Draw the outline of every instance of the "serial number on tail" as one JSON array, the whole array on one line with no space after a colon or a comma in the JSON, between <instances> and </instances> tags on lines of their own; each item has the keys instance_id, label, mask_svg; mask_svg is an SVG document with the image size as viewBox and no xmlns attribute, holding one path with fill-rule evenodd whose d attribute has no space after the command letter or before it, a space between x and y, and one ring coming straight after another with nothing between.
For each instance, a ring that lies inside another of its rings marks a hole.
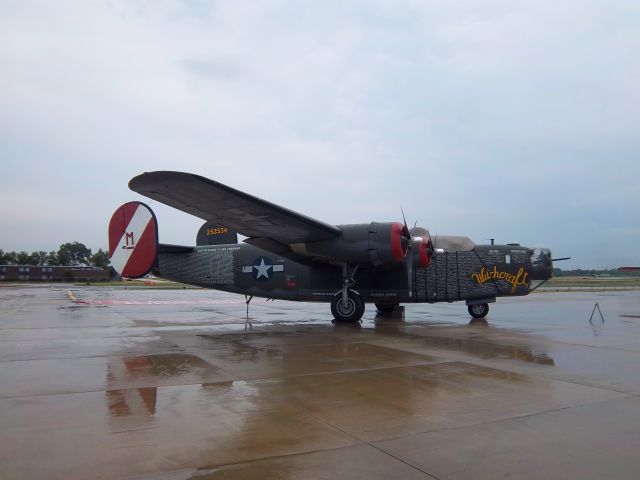
<instances>
[{"instance_id":1,"label":"serial number on tail","mask_svg":"<svg viewBox=\"0 0 640 480\"><path fill-rule=\"evenodd\" d=\"M219 228L211 228L207 229L206 234L207 236L218 235L228 233L229 229L225 227L221 227Z\"/></svg>"}]
</instances>

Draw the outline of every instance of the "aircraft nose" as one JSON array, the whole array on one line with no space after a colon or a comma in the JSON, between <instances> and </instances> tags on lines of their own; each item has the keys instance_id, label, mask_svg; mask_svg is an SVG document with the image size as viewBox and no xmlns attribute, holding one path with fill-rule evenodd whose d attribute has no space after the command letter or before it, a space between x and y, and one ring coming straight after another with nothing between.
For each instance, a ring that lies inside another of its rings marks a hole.
<instances>
[{"instance_id":1,"label":"aircraft nose","mask_svg":"<svg viewBox=\"0 0 640 480\"><path fill-rule=\"evenodd\" d=\"M540 280L546 280L552 277L553 265L551 252L549 248L541 247L539 248L534 248L532 253L531 260L533 271L531 277Z\"/></svg>"}]
</instances>

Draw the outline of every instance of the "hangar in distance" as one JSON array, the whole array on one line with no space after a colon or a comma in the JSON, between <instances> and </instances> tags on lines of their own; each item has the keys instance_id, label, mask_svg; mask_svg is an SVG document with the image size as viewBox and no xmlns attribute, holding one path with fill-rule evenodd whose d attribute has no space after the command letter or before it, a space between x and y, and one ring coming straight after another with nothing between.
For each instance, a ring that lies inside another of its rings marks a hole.
<instances>
[{"instance_id":1,"label":"hangar in distance","mask_svg":"<svg viewBox=\"0 0 640 480\"><path fill-rule=\"evenodd\" d=\"M148 206L138 201L125 203L114 212L109 225L109 250L112 267L125 278L139 278L151 272L159 277L188 284L251 296L298 301L330 302L332 315L337 321L356 322L362 317L366 303L373 303L379 311L387 312L404 303L465 301L471 316L483 319L497 297L526 295L552 276L552 254L547 248L529 248L518 244L496 245L477 245L465 236L431 236L425 228L409 229L406 222L373 222L333 226L195 174L168 171L142 173L128 182L131 190L207 221L198 232L195 247L159 243L156 217ZM238 243L238 233L248 238Z\"/></svg>"}]
</instances>

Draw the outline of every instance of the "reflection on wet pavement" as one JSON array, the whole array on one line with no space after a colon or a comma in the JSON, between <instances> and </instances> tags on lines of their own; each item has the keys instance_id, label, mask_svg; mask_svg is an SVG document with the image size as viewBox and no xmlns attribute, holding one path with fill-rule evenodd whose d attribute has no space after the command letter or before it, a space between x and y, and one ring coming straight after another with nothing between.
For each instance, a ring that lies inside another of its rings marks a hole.
<instances>
[{"instance_id":1,"label":"reflection on wet pavement","mask_svg":"<svg viewBox=\"0 0 640 480\"><path fill-rule=\"evenodd\" d=\"M361 327L330 324L324 304L257 303L252 306L253 331L244 332L244 303L229 295L197 290L156 292L82 288L74 294L88 303L72 310L63 288L0 288L0 478L141 478L156 479L223 478L501 478L631 478L640 466L635 454L639 433L640 347L631 340L639 334L637 294L597 298L608 318L596 337L582 312L594 306L587 294L564 294L496 304L487 322L470 322L461 305L408 305L403 315L381 316L369 309ZM580 460L570 464L556 460L566 455Z\"/></svg>"},{"instance_id":2,"label":"reflection on wet pavement","mask_svg":"<svg viewBox=\"0 0 640 480\"><path fill-rule=\"evenodd\" d=\"M421 336L422 341L431 346L462 351L477 355L482 358L511 358L539 364L554 365L553 359L547 353L534 353L528 345L524 344L505 344L493 343L484 338L475 336L457 338L436 336Z\"/></svg>"}]
</instances>

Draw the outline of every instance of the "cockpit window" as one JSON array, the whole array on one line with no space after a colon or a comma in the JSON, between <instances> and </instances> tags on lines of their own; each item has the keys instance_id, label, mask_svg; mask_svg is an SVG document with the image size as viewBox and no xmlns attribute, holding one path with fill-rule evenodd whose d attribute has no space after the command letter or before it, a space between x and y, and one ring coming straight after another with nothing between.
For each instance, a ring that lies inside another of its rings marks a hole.
<instances>
[{"instance_id":1,"label":"cockpit window","mask_svg":"<svg viewBox=\"0 0 640 480\"><path fill-rule=\"evenodd\" d=\"M534 248L532 252L531 258L531 262L533 267L547 267L551 266L551 253L549 249L545 248Z\"/></svg>"}]
</instances>

